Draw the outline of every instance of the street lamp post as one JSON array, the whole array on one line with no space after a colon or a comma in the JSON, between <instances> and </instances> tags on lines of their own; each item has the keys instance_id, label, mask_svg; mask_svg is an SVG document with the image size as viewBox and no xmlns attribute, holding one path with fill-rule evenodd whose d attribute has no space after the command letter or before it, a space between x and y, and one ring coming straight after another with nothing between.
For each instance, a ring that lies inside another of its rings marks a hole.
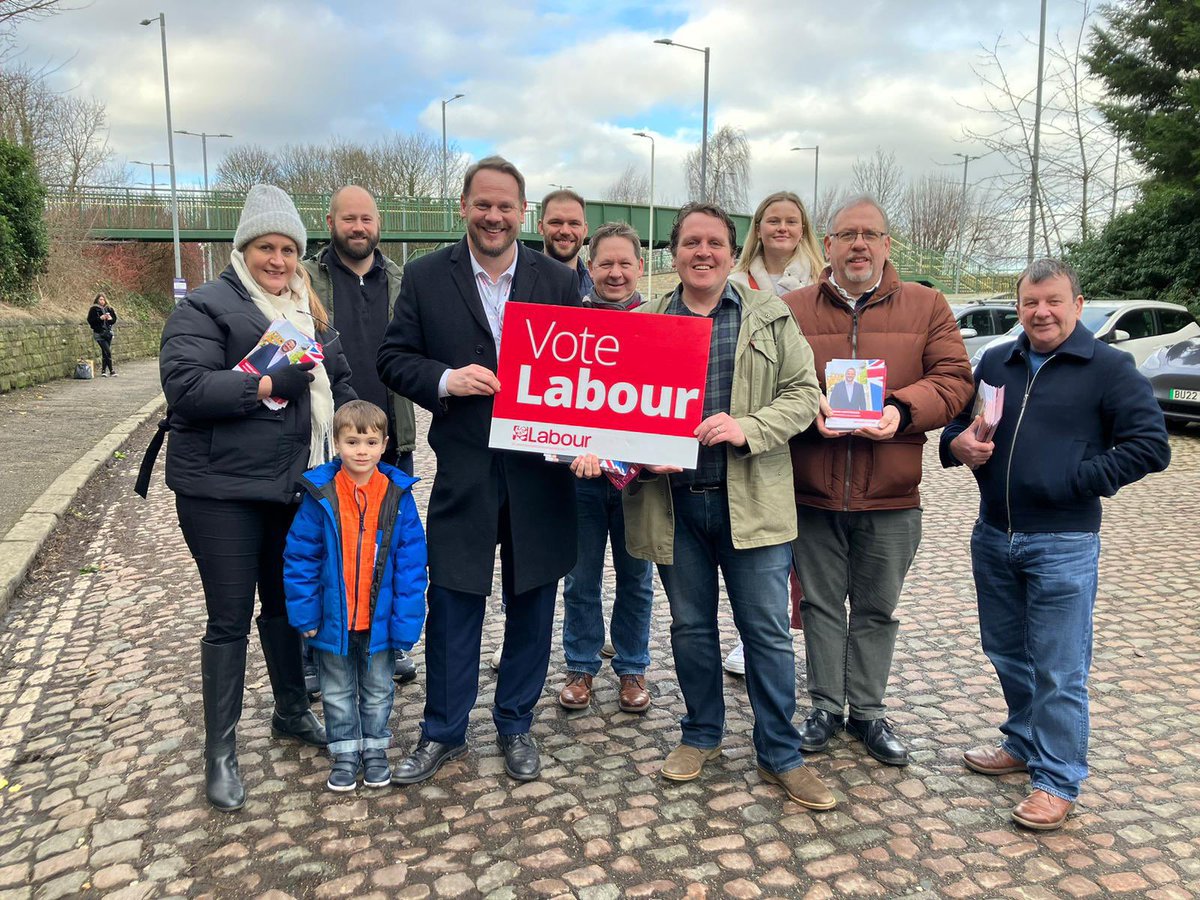
<instances>
[{"instance_id":1,"label":"street lamp post","mask_svg":"<svg viewBox=\"0 0 1200 900\"><path fill-rule=\"evenodd\" d=\"M207 159L207 137L224 138L232 138L232 134L222 133L193 132L186 130L176 130L174 133L200 137L202 144L202 153L205 197L204 202L204 211L205 229L210 231L210 203L208 195L209 185ZM211 243L206 241L204 258L205 266L205 280L211 280L212 276L211 255Z\"/></svg>"},{"instance_id":2,"label":"street lamp post","mask_svg":"<svg viewBox=\"0 0 1200 900\"><path fill-rule=\"evenodd\" d=\"M816 215L818 200L819 153L819 145L815 145L810 147L794 147L790 149L793 151L806 151L811 150L815 152L814 159L814 173L813 204L811 212L812 217Z\"/></svg>"},{"instance_id":3,"label":"street lamp post","mask_svg":"<svg viewBox=\"0 0 1200 900\"><path fill-rule=\"evenodd\" d=\"M653 299L653 260L655 232L655 141L653 136L644 131L637 131L634 135L650 140L651 146L650 171L649 222L648 257L648 274L647 294L649 299Z\"/></svg>"},{"instance_id":4,"label":"street lamp post","mask_svg":"<svg viewBox=\"0 0 1200 900\"><path fill-rule=\"evenodd\" d=\"M959 294L963 262L962 252L963 232L965 228L967 185L967 175L969 162L981 158L978 154L974 156L956 151L953 155L963 158L963 175L960 206L960 219L956 251L956 266L954 294Z\"/></svg>"},{"instance_id":5,"label":"street lamp post","mask_svg":"<svg viewBox=\"0 0 1200 900\"><path fill-rule=\"evenodd\" d=\"M151 171L151 177L152 197L156 192L156 180L155 171L156 167L167 167L167 164L163 163L150 162L135 160L129 160L129 164L147 165Z\"/></svg>"},{"instance_id":6,"label":"street lamp post","mask_svg":"<svg viewBox=\"0 0 1200 900\"><path fill-rule=\"evenodd\" d=\"M702 48L681 44L668 38L664 38L653 41L658 44L678 47L702 53L704 57L704 71L701 162L700 177L700 192L702 201L708 201L707 165L708 149L708 123L710 48L706 46Z\"/></svg>"},{"instance_id":7,"label":"street lamp post","mask_svg":"<svg viewBox=\"0 0 1200 900\"><path fill-rule=\"evenodd\" d=\"M446 105L466 95L458 93L450 98L441 100L442 147L441 198L447 209L447 231L448 229L449 210L447 193L448 189L448 158L446 116Z\"/></svg>"},{"instance_id":8,"label":"street lamp post","mask_svg":"<svg viewBox=\"0 0 1200 900\"><path fill-rule=\"evenodd\" d=\"M140 25L147 26L158 20L160 27L163 69L170 172L172 221L175 273L175 279L182 279L181 250L179 232L178 203L176 183L176 173L173 142L173 134L169 86L168 63L164 13L161 13L155 18L141 20Z\"/></svg>"},{"instance_id":9,"label":"street lamp post","mask_svg":"<svg viewBox=\"0 0 1200 900\"><path fill-rule=\"evenodd\" d=\"M1035 250L1035 235L1037 202L1039 182L1040 129L1042 108L1046 35L1047 0L1041 0L1039 48L1032 158L1031 163L1031 185L1027 253L1027 263L1032 263Z\"/></svg>"}]
</instances>

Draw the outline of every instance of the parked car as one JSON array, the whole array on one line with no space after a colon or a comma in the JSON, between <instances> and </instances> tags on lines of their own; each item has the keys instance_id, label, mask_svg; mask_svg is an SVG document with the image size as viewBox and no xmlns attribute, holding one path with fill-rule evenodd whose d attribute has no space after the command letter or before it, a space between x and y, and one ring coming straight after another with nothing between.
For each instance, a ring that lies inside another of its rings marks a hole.
<instances>
[{"instance_id":1,"label":"parked car","mask_svg":"<svg viewBox=\"0 0 1200 900\"><path fill-rule=\"evenodd\" d=\"M969 356L996 338L1005 334L1017 321L1015 302L989 302L969 305L956 310L956 319Z\"/></svg>"},{"instance_id":2,"label":"parked car","mask_svg":"<svg viewBox=\"0 0 1200 900\"><path fill-rule=\"evenodd\" d=\"M1200 423L1200 338L1192 338L1155 351L1140 365L1140 371L1150 380L1156 398L1169 425L1185 425L1189 423Z\"/></svg>"},{"instance_id":3,"label":"parked car","mask_svg":"<svg viewBox=\"0 0 1200 900\"><path fill-rule=\"evenodd\" d=\"M1185 306L1167 302L1143 300L1085 302L1080 320L1099 339L1130 354L1139 365L1157 350L1192 337L1200 337L1200 325ZM976 367L985 350L1015 340L1021 329L1019 322L1006 334L993 340L975 352L971 359L972 368Z\"/></svg>"}]
</instances>

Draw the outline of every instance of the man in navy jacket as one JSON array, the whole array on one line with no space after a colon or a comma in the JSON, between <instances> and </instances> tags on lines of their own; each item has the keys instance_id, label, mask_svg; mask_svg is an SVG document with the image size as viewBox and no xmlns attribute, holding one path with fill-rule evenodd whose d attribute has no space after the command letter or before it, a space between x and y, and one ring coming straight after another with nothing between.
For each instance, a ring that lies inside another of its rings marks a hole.
<instances>
[{"instance_id":1,"label":"man in navy jacket","mask_svg":"<svg viewBox=\"0 0 1200 900\"><path fill-rule=\"evenodd\" d=\"M1006 387L1002 417L991 441L977 440L982 418L972 416L971 407L943 430L940 447L943 466L966 465L973 470L981 492L980 514L970 541L983 649L997 671L1008 709L1001 745L968 749L963 758L968 769L991 776L1028 770L1032 792L1011 811L1014 822L1039 831L1062 826L1086 777L1089 718L1087 682L1092 652L1092 614L1097 589L1101 498L1113 496L1121 487L1167 467L1170 451L1163 419L1148 382L1136 370L1133 357L1098 340L1078 321L1084 302L1075 271L1057 260L1039 259L1018 278L1018 316L1025 332L1015 342L987 351L977 369L975 382Z\"/></svg>"},{"instance_id":2,"label":"man in navy jacket","mask_svg":"<svg viewBox=\"0 0 1200 900\"><path fill-rule=\"evenodd\" d=\"M430 778L442 764L466 754L468 717L477 699L481 635L487 595L492 592L496 549L499 544L505 615L505 635L494 697L493 716L508 775L520 781L538 777L541 757L530 730L547 671L558 581L575 567L577 541L574 477L566 466L545 461L541 454L489 449L493 397L502 387L495 374L507 301L580 306L576 276L560 263L522 246L518 239L524 213L525 183L515 165L499 157L485 157L466 171L460 205L468 234L462 241L408 264L376 364L383 384L432 412L428 440L438 463L427 511L429 579L425 641L428 686L420 739L410 755L393 770L394 782L408 785Z\"/></svg>"}]
</instances>

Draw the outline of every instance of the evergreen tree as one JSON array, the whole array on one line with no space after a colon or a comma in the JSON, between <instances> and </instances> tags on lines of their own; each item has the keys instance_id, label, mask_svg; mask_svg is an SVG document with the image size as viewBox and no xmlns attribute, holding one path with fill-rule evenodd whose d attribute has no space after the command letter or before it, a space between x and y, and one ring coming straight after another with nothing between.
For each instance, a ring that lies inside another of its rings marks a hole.
<instances>
[{"instance_id":1,"label":"evergreen tree","mask_svg":"<svg viewBox=\"0 0 1200 900\"><path fill-rule=\"evenodd\" d=\"M45 189L37 177L33 156L28 150L0 139L0 298L10 302L26 303L35 274L41 270L48 253L48 241L43 217Z\"/></svg>"},{"instance_id":2,"label":"evergreen tree","mask_svg":"<svg viewBox=\"0 0 1200 900\"><path fill-rule=\"evenodd\" d=\"M1195 65L1200 56L1200 0L1127 0L1104 8L1106 23L1095 28L1086 63L1105 85L1107 97L1101 108L1131 154L1151 173L1136 204L1113 219L1099 237L1084 241L1072 248L1069 257L1079 271L1085 295L1129 295L1184 302L1200 315L1200 72Z\"/></svg>"},{"instance_id":3,"label":"evergreen tree","mask_svg":"<svg viewBox=\"0 0 1200 900\"><path fill-rule=\"evenodd\" d=\"M1095 26L1090 51L1085 58L1090 70L1104 82L1108 100L1100 107L1132 153L1158 183L1195 189L1200 188L1200 73L1195 64L1200 55L1200 4L1194 0L1128 0L1104 8L1107 24Z\"/></svg>"}]
</instances>

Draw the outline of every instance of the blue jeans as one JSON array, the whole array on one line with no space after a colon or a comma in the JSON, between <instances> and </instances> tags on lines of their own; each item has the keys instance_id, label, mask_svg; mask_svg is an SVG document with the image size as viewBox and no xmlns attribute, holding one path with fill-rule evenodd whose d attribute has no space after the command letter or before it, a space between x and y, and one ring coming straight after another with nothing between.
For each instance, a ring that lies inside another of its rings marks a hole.
<instances>
[{"instance_id":1,"label":"blue jeans","mask_svg":"<svg viewBox=\"0 0 1200 900\"><path fill-rule=\"evenodd\" d=\"M394 685L392 679L394 669L394 653L388 649L370 654L370 632L350 632L348 652L345 656L314 648L330 754L347 753L371 749L385 749L389 746L391 735L387 724L393 707Z\"/></svg>"},{"instance_id":2,"label":"blue jeans","mask_svg":"<svg viewBox=\"0 0 1200 900\"><path fill-rule=\"evenodd\" d=\"M673 564L658 566L671 608L671 642L677 677L687 712L681 723L683 744L703 749L717 748L723 738L725 714L722 665L717 622L719 568L724 580L735 624L744 643L747 694L755 717L753 740L759 765L772 772L781 773L805 764L799 749L800 738L792 720L796 704L796 674L789 622L788 576L792 565L790 544L748 549L734 549L725 490L694 493L684 487L672 490L675 522Z\"/></svg>"},{"instance_id":3,"label":"blue jeans","mask_svg":"<svg viewBox=\"0 0 1200 900\"><path fill-rule=\"evenodd\" d=\"M578 517L578 550L576 566L564 581L563 650L568 671L595 675L600 671L605 632L602 602L602 581L606 544L611 540L616 586L610 629L615 655L612 666L617 675L643 674L649 664L649 638L653 592L653 572L650 562L631 557L625 547L625 529L621 495L605 476L593 479L577 479L576 486Z\"/></svg>"},{"instance_id":4,"label":"blue jeans","mask_svg":"<svg viewBox=\"0 0 1200 900\"><path fill-rule=\"evenodd\" d=\"M1004 750L1027 763L1032 787L1069 801L1077 799L1080 781L1086 778L1089 723L1087 680L1092 658L1093 623L1092 617L1098 581L1099 535L1093 532L1007 533L980 521L975 524L971 544L983 649L997 671L1008 709L1008 718L1001 727Z\"/></svg>"}]
</instances>

